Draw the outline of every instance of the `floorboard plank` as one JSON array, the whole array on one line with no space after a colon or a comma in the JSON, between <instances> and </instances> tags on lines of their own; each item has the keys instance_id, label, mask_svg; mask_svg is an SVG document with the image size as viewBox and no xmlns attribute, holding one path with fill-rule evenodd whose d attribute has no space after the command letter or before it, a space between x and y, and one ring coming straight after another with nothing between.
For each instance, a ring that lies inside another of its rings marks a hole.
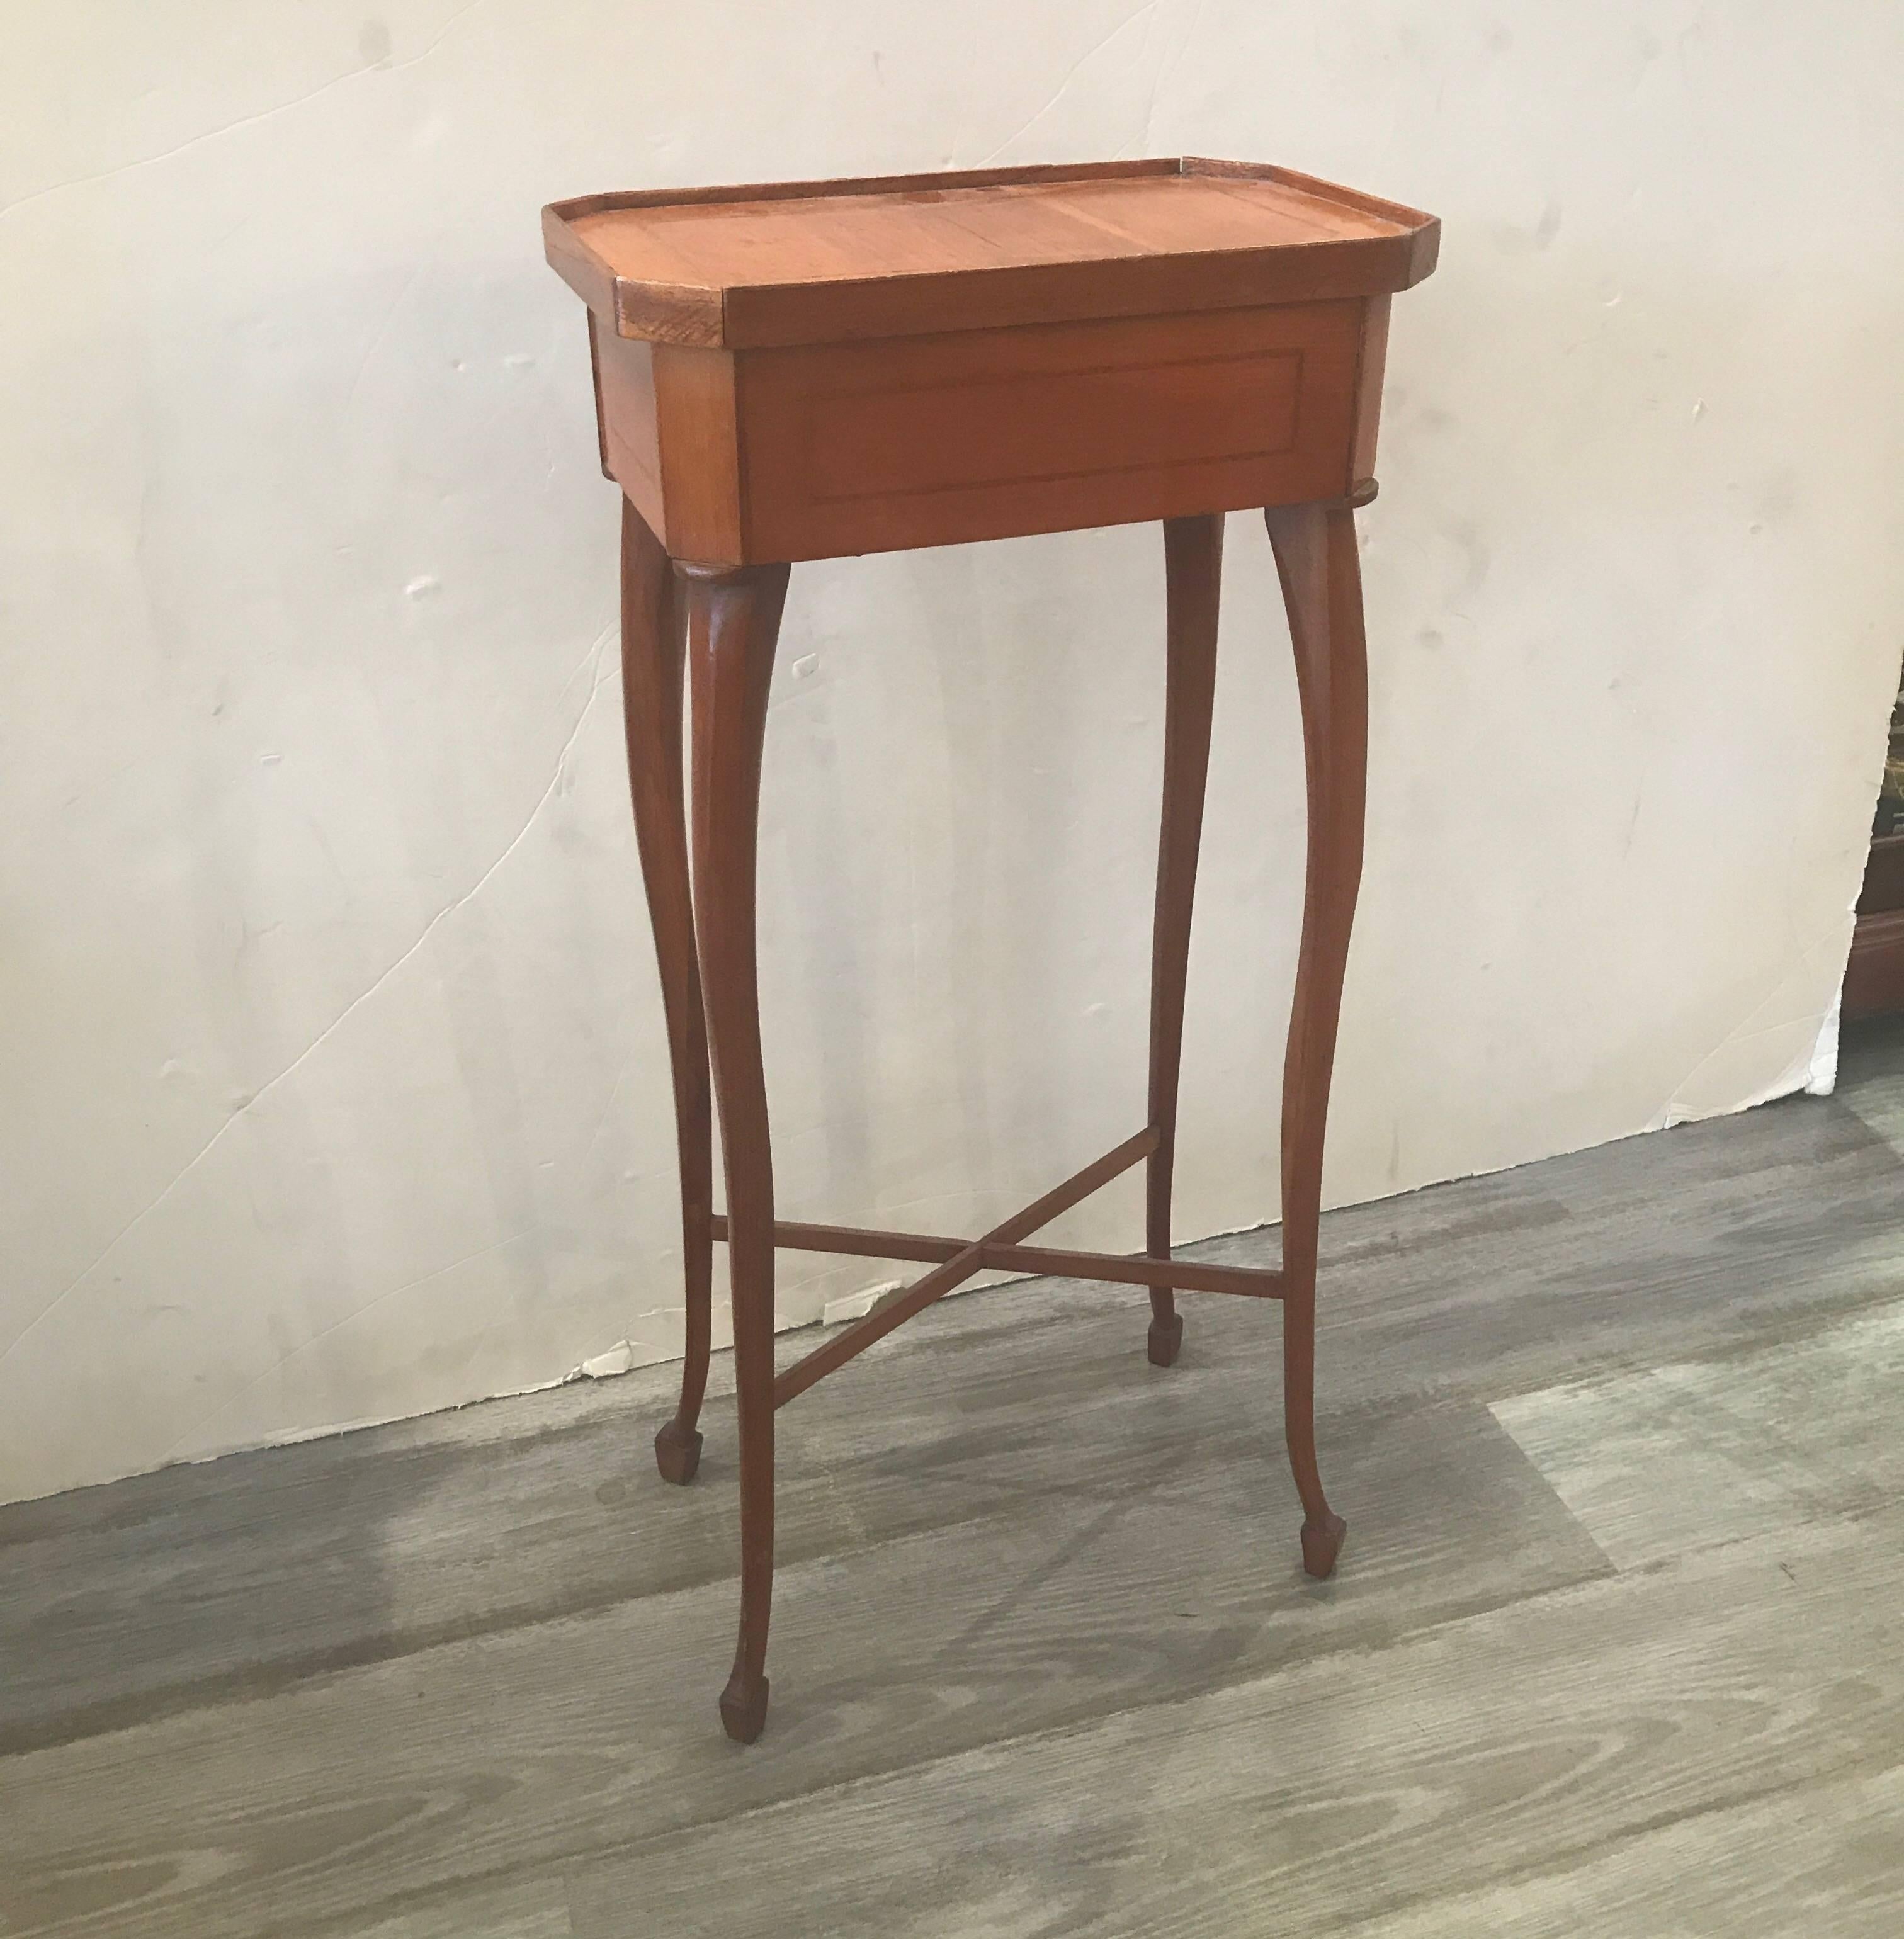
<instances>
[{"instance_id":1,"label":"floorboard plank","mask_svg":"<svg viewBox=\"0 0 1904 1939\"><path fill-rule=\"evenodd\" d=\"M1357 1925L1348 1939L1570 1939L1589 1933L1596 1939L1890 1939L1904 1929L1904 1865L1898 1857L1904 1831L1904 1768L1895 1767L1869 1775L1781 1790L1741 1807L1715 1810L1623 1840L1578 1863Z\"/></svg>"},{"instance_id":2,"label":"floorboard plank","mask_svg":"<svg viewBox=\"0 0 1904 1939\"><path fill-rule=\"evenodd\" d=\"M620 1409L545 1435L460 1447L416 1447L341 1464L302 1460L302 1448L246 1460L251 1486L179 1489L144 1513L35 1535L0 1531L0 1755L56 1743L224 1700L256 1700L325 1673L732 1576L739 1551L737 1496L731 1457L716 1447L693 1489L668 1487L655 1474L644 1417ZM985 1515L1010 1497L973 1478L965 1499L926 1488L889 1464L863 1460L830 1465L787 1463L781 1492L781 1555L794 1563Z\"/></svg>"},{"instance_id":3,"label":"floorboard plank","mask_svg":"<svg viewBox=\"0 0 1904 1939\"><path fill-rule=\"evenodd\" d=\"M1777 1527L1798 1528L1845 1509L1869 1509L1904 1496L1904 1437L1873 1430L1875 1423L1896 1417L1904 1389L1904 1302L1893 1302L1840 1321L1799 1341L1519 1396L1496 1403L1492 1411L1617 1566L1639 1566L1703 1545Z\"/></svg>"},{"instance_id":4,"label":"floorboard plank","mask_svg":"<svg viewBox=\"0 0 1904 1939\"><path fill-rule=\"evenodd\" d=\"M1422 1626L1608 1572L1604 1559L1483 1408L1463 1404L1412 1407L1356 1423L1327 1447L1351 1513L1354 1562L1330 1585L1311 1584L1298 1569L1293 1500L1279 1451L1259 1432L1187 1441L1160 1415L1123 1475L1107 1475L1088 1436L1055 1434L1053 1468L1021 1467L1022 1501L1010 1512L789 1569L776 1596L774 1714L766 1737L743 1754L718 1734L713 1702L726 1672L734 1611L727 1584L643 1598L602 1615L475 1639L329 1679L259 1703L234 1703L0 1761L0 1876L12 1880L11 1931L205 1938L251 1932L264 1903L282 1931L370 1913L397 1883L416 1892L620 1845L641 1833L705 1821L1005 1737L1217 1689L1312 1656L1375 1649Z\"/></svg>"},{"instance_id":5,"label":"floorboard plank","mask_svg":"<svg viewBox=\"0 0 1904 1939\"><path fill-rule=\"evenodd\" d=\"M1360 1656L1315 1661L1177 1704L1138 1709L814 1795L577 1865L569 1884L577 1939L620 1939L631 1903L669 1934L745 1939L783 1933L790 1905L812 1930L834 1935L986 1933L991 1939L1233 1939L1233 1934L1330 1932L1531 1868L1585 1861L1614 1840L1888 1758L1904 1739L1904 1660L1896 1651L1894 1589L1904 1558L1904 1512L1704 1551L1677 1564L1517 1603ZM710 1892L710 1880L741 1876L745 1889Z\"/></svg>"},{"instance_id":6,"label":"floorboard plank","mask_svg":"<svg viewBox=\"0 0 1904 1939\"><path fill-rule=\"evenodd\" d=\"M559 1872L551 1870L513 1877L504 1882L482 1881L431 1894L398 1894L395 1900L367 1916L353 1914L342 1924L311 1929L306 1939L573 1939L565 1884ZM273 1939L288 1929L274 1924L268 1928ZM632 1937L641 1929L635 1922L622 1928Z\"/></svg>"}]
</instances>

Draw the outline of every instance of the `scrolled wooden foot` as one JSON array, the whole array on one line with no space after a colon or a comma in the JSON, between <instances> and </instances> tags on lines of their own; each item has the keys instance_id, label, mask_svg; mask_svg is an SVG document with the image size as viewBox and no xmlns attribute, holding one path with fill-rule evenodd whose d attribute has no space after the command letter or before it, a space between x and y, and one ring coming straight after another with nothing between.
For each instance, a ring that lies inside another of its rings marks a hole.
<instances>
[{"instance_id":1,"label":"scrolled wooden foot","mask_svg":"<svg viewBox=\"0 0 1904 1939\"><path fill-rule=\"evenodd\" d=\"M761 1734L767 1712L769 1685L764 1676L750 1685L738 1670L730 1679L718 1702L724 1727L728 1737L737 1743L754 1743Z\"/></svg>"},{"instance_id":2,"label":"scrolled wooden foot","mask_svg":"<svg viewBox=\"0 0 1904 1939\"><path fill-rule=\"evenodd\" d=\"M698 1429L684 1428L678 1420L670 1420L655 1435L654 1445L657 1466L663 1479L678 1485L685 1485L695 1478L704 1438Z\"/></svg>"},{"instance_id":3,"label":"scrolled wooden foot","mask_svg":"<svg viewBox=\"0 0 1904 1939\"><path fill-rule=\"evenodd\" d=\"M1183 1335L1184 1323L1182 1315L1174 1313L1167 1321L1153 1317L1147 1335L1147 1353L1150 1363L1159 1367L1169 1367L1177 1359Z\"/></svg>"},{"instance_id":4,"label":"scrolled wooden foot","mask_svg":"<svg viewBox=\"0 0 1904 1939\"><path fill-rule=\"evenodd\" d=\"M1331 1512L1321 1523L1305 1521L1301 1531L1304 1570L1316 1579L1327 1579L1334 1570L1347 1529L1344 1518Z\"/></svg>"}]
</instances>

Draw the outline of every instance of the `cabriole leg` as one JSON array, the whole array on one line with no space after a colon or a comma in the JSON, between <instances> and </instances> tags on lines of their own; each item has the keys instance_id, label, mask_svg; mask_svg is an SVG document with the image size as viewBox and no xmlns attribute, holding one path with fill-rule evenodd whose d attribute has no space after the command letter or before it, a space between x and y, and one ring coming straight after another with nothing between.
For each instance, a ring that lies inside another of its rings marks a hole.
<instances>
[{"instance_id":1,"label":"cabriole leg","mask_svg":"<svg viewBox=\"0 0 1904 1939\"><path fill-rule=\"evenodd\" d=\"M774 1205L769 1122L758 1017L755 920L758 796L769 680L789 572L784 565L724 570L687 567L693 690L694 903L725 1167L728 1250L736 1361L742 1522L741 1609L734 1670L719 1703L726 1731L738 1742L753 1742L764 1724L769 1692L764 1667L772 1584L774 1503Z\"/></svg>"},{"instance_id":2,"label":"cabriole leg","mask_svg":"<svg viewBox=\"0 0 1904 1939\"><path fill-rule=\"evenodd\" d=\"M1364 624L1353 513L1346 505L1272 508L1266 515L1287 607L1300 696L1307 781L1307 867L1302 933L1285 1061L1281 1140L1285 1427L1289 1455L1305 1516L1301 1535L1305 1567L1311 1575L1326 1578L1333 1570L1346 1527L1326 1501L1315 1453L1314 1406L1317 1253L1327 1113L1343 979L1361 867L1365 808L1367 699Z\"/></svg>"},{"instance_id":3,"label":"cabriole leg","mask_svg":"<svg viewBox=\"0 0 1904 1939\"><path fill-rule=\"evenodd\" d=\"M1147 1169L1147 1250L1155 1258L1170 1256L1174 1149L1187 975L1194 889L1205 793L1215 672L1223 520L1221 513L1164 521L1167 601L1167 676L1162 799L1153 929L1149 1072L1149 1121L1159 1137ZM1168 1286L1153 1288L1147 1356L1154 1365L1168 1367L1177 1358L1184 1328Z\"/></svg>"},{"instance_id":4,"label":"cabriole leg","mask_svg":"<svg viewBox=\"0 0 1904 1939\"><path fill-rule=\"evenodd\" d=\"M672 1073L681 1198L685 1323L682 1387L677 1413L655 1436L656 1463L664 1479L684 1484L694 1477L703 1440L696 1427L706 1382L711 1344L711 1120L708 1045L693 927L684 794L682 714L685 612L681 588L664 550L630 502L622 501L621 617L625 728L633 816L659 969Z\"/></svg>"}]
</instances>

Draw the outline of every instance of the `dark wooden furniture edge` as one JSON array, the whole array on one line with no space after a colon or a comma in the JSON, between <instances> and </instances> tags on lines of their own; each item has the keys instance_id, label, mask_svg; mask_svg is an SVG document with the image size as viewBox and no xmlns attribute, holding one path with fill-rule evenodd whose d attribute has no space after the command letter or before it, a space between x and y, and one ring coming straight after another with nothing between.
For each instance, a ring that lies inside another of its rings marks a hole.
<instances>
[{"instance_id":1,"label":"dark wooden furniture edge","mask_svg":"<svg viewBox=\"0 0 1904 1939\"><path fill-rule=\"evenodd\" d=\"M1422 212L1276 165L1186 156L1123 163L1041 166L805 182L602 193L552 202L542 211L546 259L595 314L619 336L663 343L733 349L1046 321L1391 294L1425 279L1439 259L1439 220ZM696 205L1185 174L1280 181L1318 199L1400 224L1402 234L1246 248L782 285L734 291L619 277L574 231L574 220L613 209ZM1098 289L1108 261L1123 287L1111 302ZM856 315L842 319L841 292L851 292Z\"/></svg>"},{"instance_id":2,"label":"dark wooden furniture edge","mask_svg":"<svg viewBox=\"0 0 1904 1939\"><path fill-rule=\"evenodd\" d=\"M1842 1017L1847 1022L1904 1010L1904 909L1860 914L1857 918L1842 988Z\"/></svg>"},{"instance_id":3,"label":"dark wooden furniture edge","mask_svg":"<svg viewBox=\"0 0 1904 1939\"><path fill-rule=\"evenodd\" d=\"M1866 867L1856 908L1860 917L1904 909L1904 832L1873 836L1868 852Z\"/></svg>"},{"instance_id":4,"label":"dark wooden furniture edge","mask_svg":"<svg viewBox=\"0 0 1904 1939\"><path fill-rule=\"evenodd\" d=\"M1842 987L1842 1015L1848 1021L1904 1010L1904 833L1873 836L1856 910L1856 923Z\"/></svg>"}]
</instances>

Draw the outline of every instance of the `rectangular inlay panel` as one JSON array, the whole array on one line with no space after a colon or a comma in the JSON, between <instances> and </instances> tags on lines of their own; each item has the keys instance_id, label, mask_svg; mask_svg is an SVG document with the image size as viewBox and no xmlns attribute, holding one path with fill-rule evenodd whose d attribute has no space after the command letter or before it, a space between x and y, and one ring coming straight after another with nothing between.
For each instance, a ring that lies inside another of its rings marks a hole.
<instances>
[{"instance_id":1,"label":"rectangular inlay panel","mask_svg":"<svg viewBox=\"0 0 1904 1939\"><path fill-rule=\"evenodd\" d=\"M1110 364L1046 379L1025 375L922 386L912 392L815 393L806 398L804 435L814 498L824 504L906 492L950 490L1090 475L1199 460L1281 455L1293 446L1302 352L1208 357L1173 364ZM1001 467L995 429L1004 423L1014 426L1013 465ZM1141 416L1151 408L1164 411L1161 437L1147 434ZM921 443L919 423L932 417L931 442Z\"/></svg>"},{"instance_id":2,"label":"rectangular inlay panel","mask_svg":"<svg viewBox=\"0 0 1904 1939\"><path fill-rule=\"evenodd\" d=\"M737 352L744 530L749 558L802 559L1342 495L1354 407L1361 304L1341 301L1173 317L1123 319Z\"/></svg>"}]
</instances>

